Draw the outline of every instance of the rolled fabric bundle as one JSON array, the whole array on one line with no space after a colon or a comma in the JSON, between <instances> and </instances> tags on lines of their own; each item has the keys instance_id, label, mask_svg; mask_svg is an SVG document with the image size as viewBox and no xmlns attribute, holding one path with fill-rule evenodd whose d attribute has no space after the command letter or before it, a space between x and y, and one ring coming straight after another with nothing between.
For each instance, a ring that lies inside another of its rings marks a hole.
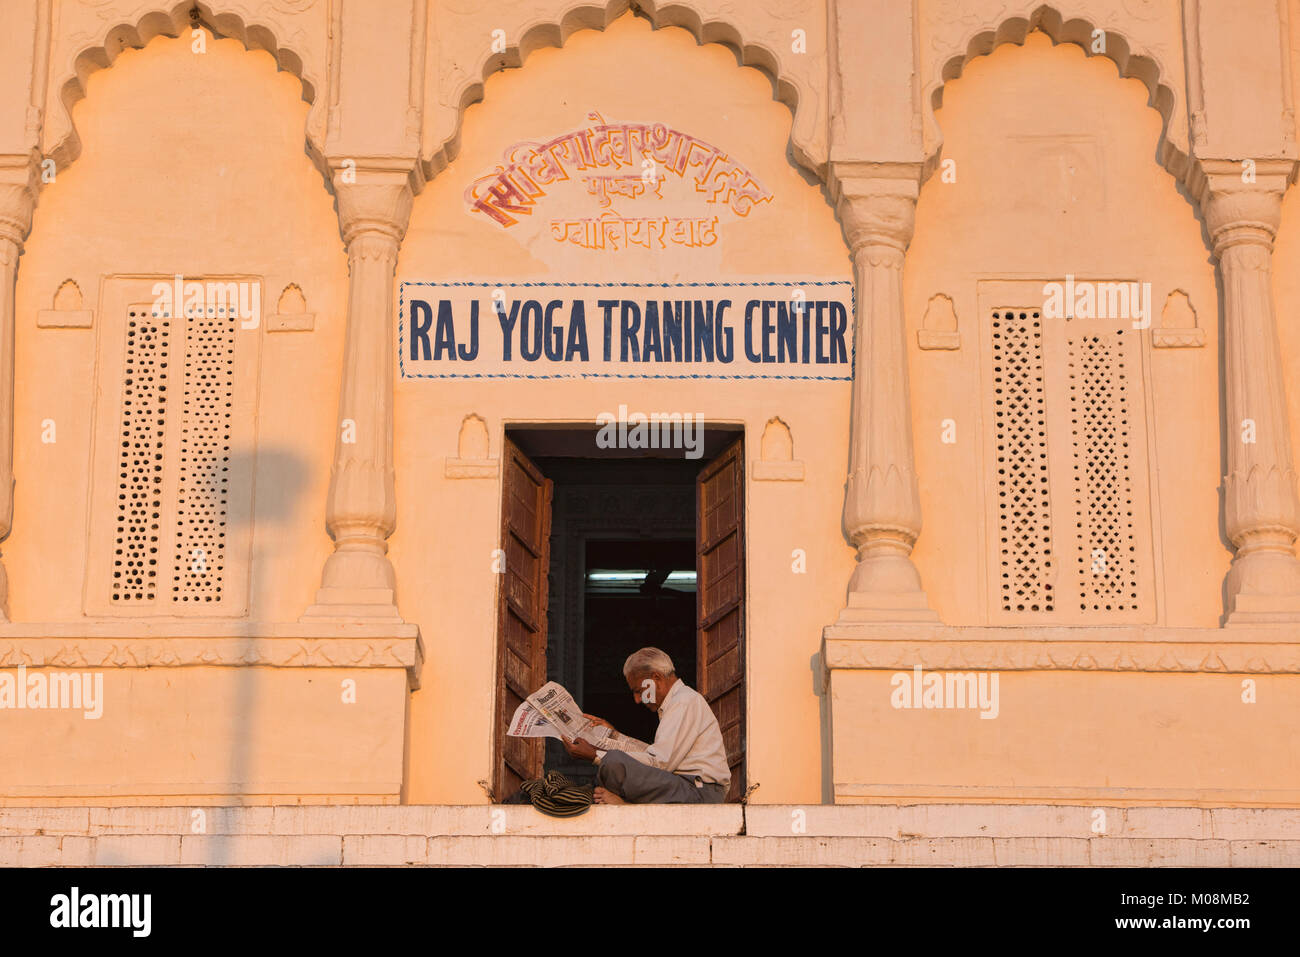
<instances>
[{"instance_id":1,"label":"rolled fabric bundle","mask_svg":"<svg viewBox=\"0 0 1300 957\"><path fill-rule=\"evenodd\" d=\"M550 770L542 778L525 781L521 784L521 791L526 794L535 808L542 812L554 817L567 817L576 816L586 812L593 802L594 787L577 785L558 772Z\"/></svg>"}]
</instances>

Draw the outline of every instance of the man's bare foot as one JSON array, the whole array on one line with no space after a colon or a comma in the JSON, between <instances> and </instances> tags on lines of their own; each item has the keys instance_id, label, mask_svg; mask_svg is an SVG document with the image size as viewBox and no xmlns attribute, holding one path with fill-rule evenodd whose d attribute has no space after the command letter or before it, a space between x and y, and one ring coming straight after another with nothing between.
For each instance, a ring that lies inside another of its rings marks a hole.
<instances>
[{"instance_id":1,"label":"man's bare foot","mask_svg":"<svg viewBox=\"0 0 1300 957\"><path fill-rule=\"evenodd\" d=\"M599 804L622 805L626 803L622 798L615 793L602 787L596 787L594 793L593 802Z\"/></svg>"}]
</instances>

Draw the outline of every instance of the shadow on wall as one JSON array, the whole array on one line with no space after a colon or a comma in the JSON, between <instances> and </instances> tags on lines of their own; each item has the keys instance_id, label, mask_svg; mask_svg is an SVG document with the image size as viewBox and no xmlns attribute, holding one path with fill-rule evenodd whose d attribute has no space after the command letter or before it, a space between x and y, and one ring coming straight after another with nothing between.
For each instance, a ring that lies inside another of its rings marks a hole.
<instances>
[{"instance_id":1,"label":"shadow on wall","mask_svg":"<svg viewBox=\"0 0 1300 957\"><path fill-rule=\"evenodd\" d=\"M213 456L205 490L210 501L219 502L228 492L230 482L246 477L255 483L256 514L264 534L273 532L275 524L285 521L293 515L296 501L302 494L309 473L305 461L295 455L277 450L263 451L259 455L249 452ZM246 781L251 763L252 736L255 731L257 702L252 668L236 668L232 746L227 778L236 789L228 796L230 805L243 805ZM205 835L230 834L229 816L220 806L204 807L207 822L201 833ZM257 538L253 536L249 570L249 605L251 609L261 589L256 576L265 572L259 558ZM214 842L209 856L203 863L216 865L233 863L230 849L221 842ZM256 633L249 633L241 639L239 657L246 662L257 659ZM102 866L137 863L133 858L114 859L110 857L97 859ZM252 515L228 515L227 520L231 526L252 522ZM189 814L180 826L188 832ZM253 617L245 612L244 621L250 621ZM318 863L338 864L337 859ZM269 580L265 587L275 587Z\"/></svg>"},{"instance_id":2,"label":"shadow on wall","mask_svg":"<svg viewBox=\"0 0 1300 957\"><path fill-rule=\"evenodd\" d=\"M272 534L292 517L306 485L309 472L307 463L297 455L280 449L263 449L232 453L223 466L220 459L214 460L209 489L218 496L225 487L222 483L242 476L253 482L252 515L229 515L230 524L259 522L260 528L251 528L247 621L253 619L252 611L264 589L272 589L276 584L268 578L263 581L269 563L261 561L258 530L263 536ZM235 790L230 799L231 804L244 804L257 716L256 675L251 667L236 668L236 682L228 780ZM240 656L245 662L257 659L256 634L245 634L240 641ZM214 842L209 864L229 864L230 852L222 842Z\"/></svg>"}]
</instances>

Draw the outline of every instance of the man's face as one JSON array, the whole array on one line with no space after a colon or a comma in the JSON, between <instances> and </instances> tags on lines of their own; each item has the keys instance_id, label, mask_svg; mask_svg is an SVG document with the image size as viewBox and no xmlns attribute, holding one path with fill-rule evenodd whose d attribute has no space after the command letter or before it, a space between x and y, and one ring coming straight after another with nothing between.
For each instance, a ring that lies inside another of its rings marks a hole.
<instances>
[{"instance_id":1,"label":"man's face","mask_svg":"<svg viewBox=\"0 0 1300 957\"><path fill-rule=\"evenodd\" d=\"M669 680L664 676L656 672L648 674L626 676L626 680L636 702L646 707L653 712L657 712L669 687Z\"/></svg>"}]
</instances>

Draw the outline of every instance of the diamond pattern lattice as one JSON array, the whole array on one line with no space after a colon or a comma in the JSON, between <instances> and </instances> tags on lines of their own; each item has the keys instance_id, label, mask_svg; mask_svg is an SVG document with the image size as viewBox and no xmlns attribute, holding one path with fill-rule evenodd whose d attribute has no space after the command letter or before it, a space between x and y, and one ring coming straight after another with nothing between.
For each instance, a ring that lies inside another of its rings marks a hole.
<instances>
[{"instance_id":1,"label":"diamond pattern lattice","mask_svg":"<svg viewBox=\"0 0 1300 957\"><path fill-rule=\"evenodd\" d=\"M1000 597L1002 609L1008 612L1053 612L1055 605L1046 417L1044 387L1042 330L1039 312L1005 310L994 313L992 324L994 419L996 442L997 494L1000 541Z\"/></svg>"},{"instance_id":2,"label":"diamond pattern lattice","mask_svg":"<svg viewBox=\"0 0 1300 957\"><path fill-rule=\"evenodd\" d=\"M1087 613L1137 610L1139 589L1135 569L1137 548L1134 532L1134 508L1132 488L1132 435L1130 427L1129 384L1121 343L1122 329L1112 335L1085 335L1069 340L1069 375L1076 535L1078 539L1077 569L1079 577L1080 611Z\"/></svg>"}]
</instances>

